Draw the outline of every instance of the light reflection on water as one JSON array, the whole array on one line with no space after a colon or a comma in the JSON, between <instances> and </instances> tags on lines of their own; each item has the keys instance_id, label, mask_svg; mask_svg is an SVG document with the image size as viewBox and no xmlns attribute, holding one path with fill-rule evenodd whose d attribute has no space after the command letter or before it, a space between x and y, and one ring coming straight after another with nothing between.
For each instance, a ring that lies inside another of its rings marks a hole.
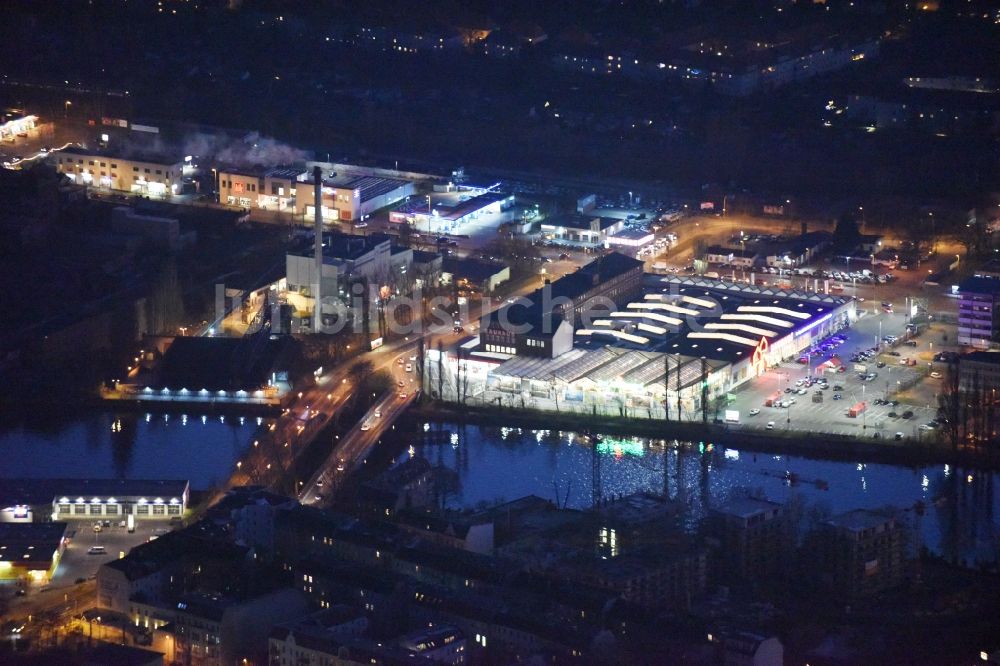
<instances>
[{"instance_id":1,"label":"light reflection on water","mask_svg":"<svg viewBox=\"0 0 1000 666\"><path fill-rule=\"evenodd\" d=\"M996 561L1000 550L1000 504L994 490L999 474L943 466L911 468L897 465L854 463L740 451L736 449L627 437L584 437L573 432L436 424L427 424L415 436L415 453L458 472L459 488L445 503L456 508L516 499L531 493L577 509L592 505L596 493L605 499L642 491L667 494L687 506L687 525L693 529L711 508L736 494L753 493L781 502L795 501L824 516L859 508L876 509L891 506L902 511L901 519L913 526L919 545L956 559Z\"/></svg>"},{"instance_id":2,"label":"light reflection on water","mask_svg":"<svg viewBox=\"0 0 1000 666\"><path fill-rule=\"evenodd\" d=\"M0 478L119 478L142 479L188 479L194 489L203 489L228 477L240 454L249 444L258 428L267 425L266 419L254 416L226 417L222 415L185 414L121 413L104 412L77 416L61 422L57 419L37 422L0 425Z\"/></svg>"}]
</instances>

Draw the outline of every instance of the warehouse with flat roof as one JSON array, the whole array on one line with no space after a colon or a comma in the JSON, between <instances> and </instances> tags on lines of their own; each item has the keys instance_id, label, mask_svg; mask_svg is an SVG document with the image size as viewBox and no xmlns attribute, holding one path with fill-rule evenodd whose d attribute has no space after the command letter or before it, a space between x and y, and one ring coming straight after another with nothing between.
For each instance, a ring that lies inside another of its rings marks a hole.
<instances>
[{"instance_id":1,"label":"warehouse with flat roof","mask_svg":"<svg viewBox=\"0 0 1000 666\"><path fill-rule=\"evenodd\" d=\"M190 491L188 482L181 480L70 479L3 479L0 488L0 523L25 523L80 519L123 519L128 515L134 515L136 519L167 519L185 514L188 504Z\"/></svg>"}]
</instances>

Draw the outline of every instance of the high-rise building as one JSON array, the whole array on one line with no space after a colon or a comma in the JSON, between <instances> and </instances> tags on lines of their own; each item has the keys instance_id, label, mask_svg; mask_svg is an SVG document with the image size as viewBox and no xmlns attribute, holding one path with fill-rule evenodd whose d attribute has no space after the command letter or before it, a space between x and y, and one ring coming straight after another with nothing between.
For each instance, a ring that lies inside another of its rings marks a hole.
<instances>
[{"instance_id":1,"label":"high-rise building","mask_svg":"<svg viewBox=\"0 0 1000 666\"><path fill-rule=\"evenodd\" d=\"M849 598L867 596L896 586L902 581L904 561L904 529L894 518L868 510L859 509L831 518L823 524L815 541L816 548L812 562L817 568L817 573L833 594Z\"/></svg>"},{"instance_id":2,"label":"high-rise building","mask_svg":"<svg viewBox=\"0 0 1000 666\"><path fill-rule=\"evenodd\" d=\"M750 582L774 576L787 567L787 559L794 545L788 516L782 504L754 498L745 497L732 500L712 511L710 522L711 535L718 540L720 547L717 554L713 559L717 569L716 573L720 580Z\"/></svg>"},{"instance_id":3,"label":"high-rise building","mask_svg":"<svg viewBox=\"0 0 1000 666\"><path fill-rule=\"evenodd\" d=\"M958 343L963 344L986 349L1000 342L1000 315L997 306L1000 301L1000 278L983 275L976 275L961 282L958 287L959 299Z\"/></svg>"}]
</instances>

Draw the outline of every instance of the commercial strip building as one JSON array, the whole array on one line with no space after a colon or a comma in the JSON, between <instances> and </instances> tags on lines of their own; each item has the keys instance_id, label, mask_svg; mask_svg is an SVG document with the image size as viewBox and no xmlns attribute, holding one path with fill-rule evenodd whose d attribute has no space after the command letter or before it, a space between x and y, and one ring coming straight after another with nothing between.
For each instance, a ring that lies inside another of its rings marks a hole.
<instances>
[{"instance_id":1,"label":"commercial strip building","mask_svg":"<svg viewBox=\"0 0 1000 666\"><path fill-rule=\"evenodd\" d=\"M295 211L296 186L299 180L305 177L307 171L303 168L289 167L265 168L233 168L221 167L216 170L216 186L219 203L242 207L291 212Z\"/></svg>"},{"instance_id":2,"label":"commercial strip building","mask_svg":"<svg viewBox=\"0 0 1000 666\"><path fill-rule=\"evenodd\" d=\"M328 175L324 173L321 185L322 193L322 212L324 221L334 221L349 222L363 220L377 210L388 206L415 193L415 184L411 181L376 176L332 173ZM310 220L315 217L315 185L311 172L301 176L295 186L295 214Z\"/></svg>"},{"instance_id":3,"label":"commercial strip building","mask_svg":"<svg viewBox=\"0 0 1000 666\"><path fill-rule=\"evenodd\" d=\"M116 479L4 479L0 493L0 523L24 523L66 520L112 519L121 520L130 514L138 520L164 520L185 515L189 499L189 486L187 481L122 480Z\"/></svg>"},{"instance_id":4,"label":"commercial strip building","mask_svg":"<svg viewBox=\"0 0 1000 666\"><path fill-rule=\"evenodd\" d=\"M185 161L179 156L152 154L141 154L127 155L112 151L86 149L78 146L70 146L57 153L52 161L58 172L64 174L74 183L87 185L110 191L119 191L158 197L178 194L181 190L185 167Z\"/></svg>"},{"instance_id":5,"label":"commercial strip building","mask_svg":"<svg viewBox=\"0 0 1000 666\"><path fill-rule=\"evenodd\" d=\"M32 114L22 115L15 113L5 113L0 118L0 141L4 141L13 142L15 137L20 134L23 134L35 128L37 123L38 117Z\"/></svg>"},{"instance_id":6,"label":"commercial strip building","mask_svg":"<svg viewBox=\"0 0 1000 666\"><path fill-rule=\"evenodd\" d=\"M410 224L417 231L431 233L449 233L460 231L462 226L486 215L499 214L513 207L515 200L514 196L479 187L464 187L459 190L413 197L389 213L389 222Z\"/></svg>"},{"instance_id":7,"label":"commercial strip building","mask_svg":"<svg viewBox=\"0 0 1000 666\"><path fill-rule=\"evenodd\" d=\"M573 213L568 213L549 217L540 222L540 229L544 238L592 247L605 246L609 239L625 229L625 220L617 218L604 217L591 214Z\"/></svg>"},{"instance_id":8,"label":"commercial strip building","mask_svg":"<svg viewBox=\"0 0 1000 666\"><path fill-rule=\"evenodd\" d=\"M739 247L731 247L715 245L708 247L701 256L702 260L708 263L747 269L766 266L772 268L790 269L804 266L809 263L821 252L829 246L832 234L824 231L804 232L795 237L762 240L748 239L741 242Z\"/></svg>"},{"instance_id":9,"label":"commercial strip building","mask_svg":"<svg viewBox=\"0 0 1000 666\"><path fill-rule=\"evenodd\" d=\"M288 213L307 219L315 218L315 187L312 174L312 166L320 166L322 173L322 210L324 223L362 221L377 210L391 205L414 194L418 184L435 179L435 176L340 164L309 162L305 165L292 165L273 167L246 167L220 166L215 172L218 201L227 205Z\"/></svg>"},{"instance_id":10,"label":"commercial strip building","mask_svg":"<svg viewBox=\"0 0 1000 666\"><path fill-rule=\"evenodd\" d=\"M58 565L66 544L65 533L67 525L63 522L33 523L20 523L0 522L0 581L26 579L36 582L45 582L49 580Z\"/></svg>"},{"instance_id":11,"label":"commercial strip building","mask_svg":"<svg viewBox=\"0 0 1000 666\"><path fill-rule=\"evenodd\" d=\"M586 411L625 410L655 418L702 418L706 404L786 359L796 358L816 341L850 325L857 318L853 299L808 292L785 291L697 278L660 277L640 274L640 280L615 296L608 292L609 302L618 306L569 317L546 308L546 293L543 289L530 306L507 305L483 317L479 340L469 340L441 361L447 365L445 374L468 383L464 394L484 402L522 401L546 408ZM559 280L550 286L554 292L561 292ZM581 302L591 298L591 292L583 292Z\"/></svg>"}]
</instances>

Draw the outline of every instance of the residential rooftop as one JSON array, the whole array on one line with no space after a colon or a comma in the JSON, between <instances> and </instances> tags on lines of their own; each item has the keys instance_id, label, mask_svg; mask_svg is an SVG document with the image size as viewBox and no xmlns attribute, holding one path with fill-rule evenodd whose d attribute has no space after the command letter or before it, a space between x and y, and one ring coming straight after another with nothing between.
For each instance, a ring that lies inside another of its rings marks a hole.
<instances>
[{"instance_id":1,"label":"residential rooftop","mask_svg":"<svg viewBox=\"0 0 1000 666\"><path fill-rule=\"evenodd\" d=\"M965 279L958 286L959 293L995 295L1000 293L1000 278L992 277L973 276Z\"/></svg>"},{"instance_id":2,"label":"residential rooftop","mask_svg":"<svg viewBox=\"0 0 1000 666\"><path fill-rule=\"evenodd\" d=\"M783 508L781 504L767 500L748 497L741 497L732 499L724 504L714 509L716 513L743 519L748 519L755 516L779 511Z\"/></svg>"},{"instance_id":3,"label":"residential rooftop","mask_svg":"<svg viewBox=\"0 0 1000 666\"><path fill-rule=\"evenodd\" d=\"M862 509L857 509L828 519L826 524L845 531L856 533L871 529L877 528L886 524L892 522L892 518L870 510Z\"/></svg>"},{"instance_id":4,"label":"residential rooftop","mask_svg":"<svg viewBox=\"0 0 1000 666\"><path fill-rule=\"evenodd\" d=\"M464 258L449 255L442 258L442 270L455 276L473 283L482 283L504 270L506 266L502 263L484 260L472 257Z\"/></svg>"}]
</instances>

